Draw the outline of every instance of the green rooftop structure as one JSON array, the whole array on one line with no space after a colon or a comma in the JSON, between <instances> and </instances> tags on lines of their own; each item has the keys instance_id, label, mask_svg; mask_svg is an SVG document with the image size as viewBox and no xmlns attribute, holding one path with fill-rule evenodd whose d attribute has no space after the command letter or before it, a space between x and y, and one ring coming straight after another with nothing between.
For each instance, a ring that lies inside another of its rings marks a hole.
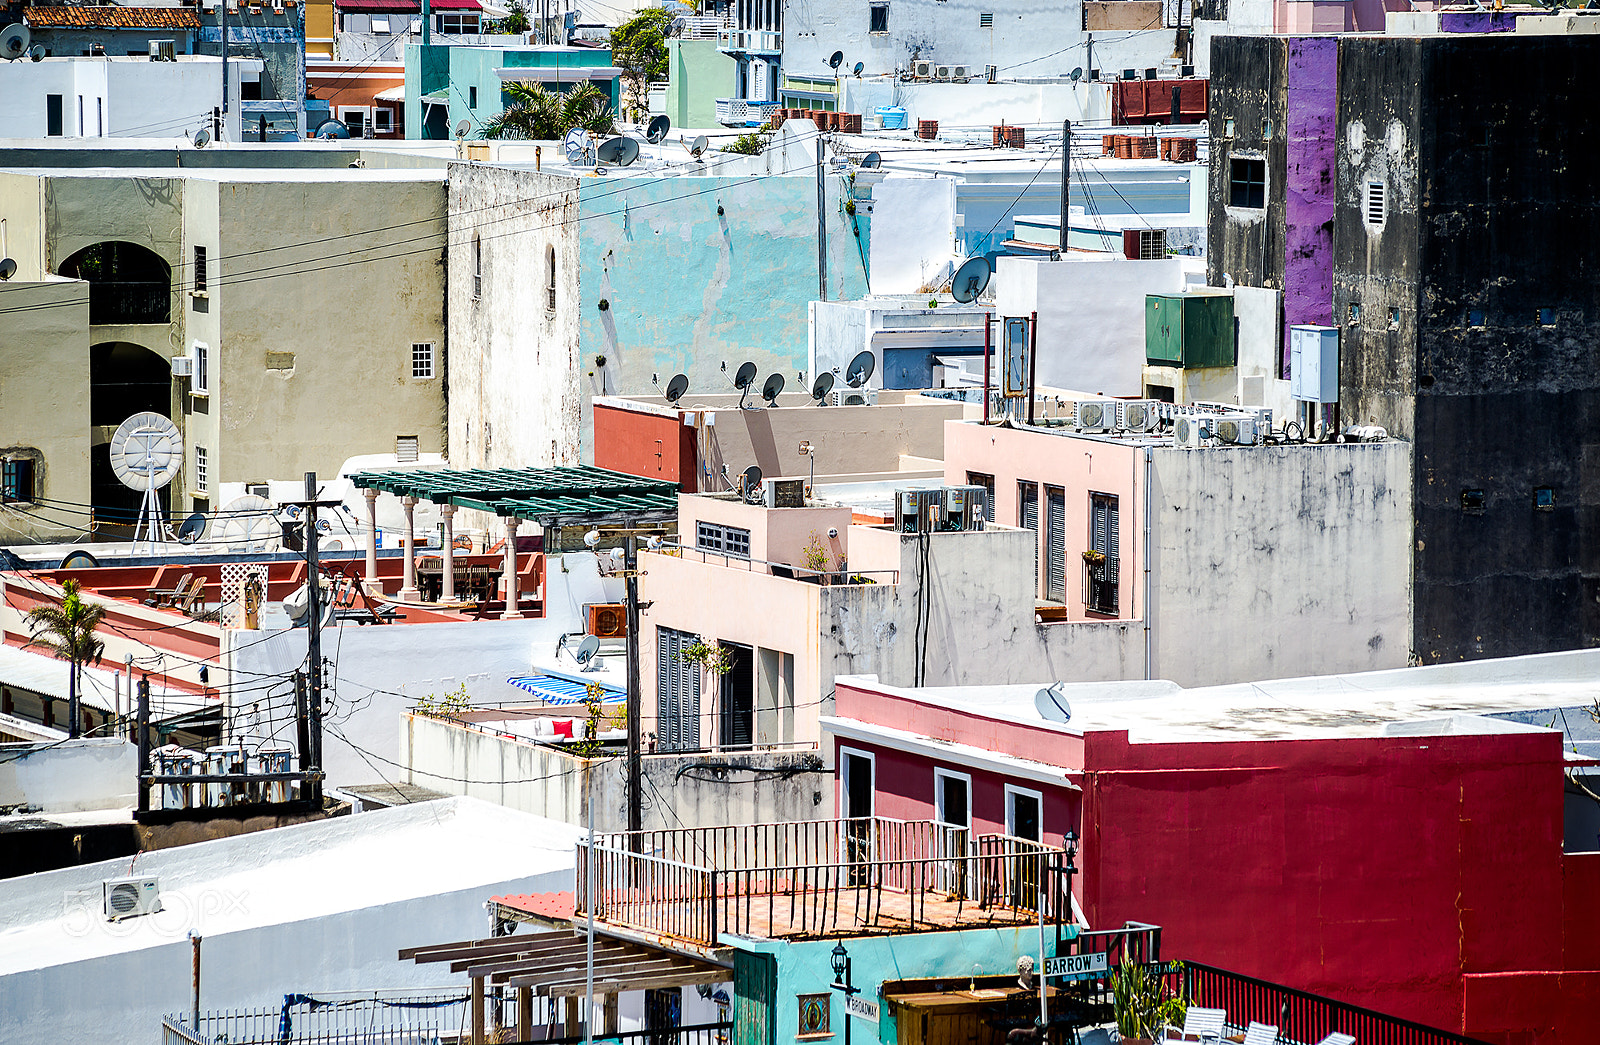
<instances>
[{"instance_id":1,"label":"green rooftop structure","mask_svg":"<svg viewBox=\"0 0 1600 1045\"><path fill-rule=\"evenodd\" d=\"M590 466L548 468L386 471L360 473L350 477L355 487L491 513L547 526L630 525L669 521L676 517L678 484L669 481L653 480Z\"/></svg>"}]
</instances>

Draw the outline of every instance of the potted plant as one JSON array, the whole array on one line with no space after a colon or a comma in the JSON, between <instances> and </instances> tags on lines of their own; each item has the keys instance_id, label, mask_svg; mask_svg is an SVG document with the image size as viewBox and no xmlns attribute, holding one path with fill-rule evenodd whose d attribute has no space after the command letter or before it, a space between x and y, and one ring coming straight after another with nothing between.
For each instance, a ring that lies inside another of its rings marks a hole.
<instances>
[{"instance_id":1,"label":"potted plant","mask_svg":"<svg viewBox=\"0 0 1600 1045\"><path fill-rule=\"evenodd\" d=\"M1082 557L1084 562L1093 569L1097 569L1102 567L1106 564L1107 558L1104 552L1093 549L1082 551Z\"/></svg>"},{"instance_id":2,"label":"potted plant","mask_svg":"<svg viewBox=\"0 0 1600 1045\"><path fill-rule=\"evenodd\" d=\"M1118 1032L1124 1041L1156 1041L1168 1026L1182 1026L1187 1006L1186 1002L1169 989L1164 973L1180 971L1181 963L1162 965L1129 961L1126 957L1112 970L1111 981L1114 1013Z\"/></svg>"}]
</instances>

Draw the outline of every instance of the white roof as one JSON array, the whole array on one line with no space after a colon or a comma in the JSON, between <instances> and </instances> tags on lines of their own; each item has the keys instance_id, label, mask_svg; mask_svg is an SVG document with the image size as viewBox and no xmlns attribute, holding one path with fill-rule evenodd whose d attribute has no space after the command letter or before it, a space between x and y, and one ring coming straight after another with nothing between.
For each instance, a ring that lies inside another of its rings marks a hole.
<instances>
[{"instance_id":1,"label":"white roof","mask_svg":"<svg viewBox=\"0 0 1600 1045\"><path fill-rule=\"evenodd\" d=\"M64 701L68 699L69 669L67 663L34 650L0 644L0 684L40 694ZM112 711L116 692L116 672L111 661L104 661L101 667L85 666L79 698L85 707L104 712ZM152 715L158 719L217 705L220 701L181 690L164 688L157 680L151 679ZM129 679L123 679L121 704L124 712L130 710Z\"/></svg>"},{"instance_id":2,"label":"white roof","mask_svg":"<svg viewBox=\"0 0 1600 1045\"><path fill-rule=\"evenodd\" d=\"M0 897L0 976L167 945L195 930L209 939L269 925L322 919L376 906L414 900L570 870L580 832L576 827L475 799L458 797L280 828L11 879ZM147 875L159 877L163 911L115 923L104 920L102 883L107 879Z\"/></svg>"},{"instance_id":3,"label":"white roof","mask_svg":"<svg viewBox=\"0 0 1600 1045\"><path fill-rule=\"evenodd\" d=\"M837 682L907 697L932 705L1076 735L1098 731L1127 730L1132 743L1340 738L1522 731L1518 723L1478 720L1473 717L1555 708L1590 708L1600 697L1600 650L1584 650L1487 661L1342 675L1318 676L1188 689L1164 680L1065 684L1058 688L1072 710L1067 724L1044 720L1034 703L1037 692L1050 682L1025 685L945 687L914 690L883 686L871 677L841 677Z\"/></svg>"}]
</instances>

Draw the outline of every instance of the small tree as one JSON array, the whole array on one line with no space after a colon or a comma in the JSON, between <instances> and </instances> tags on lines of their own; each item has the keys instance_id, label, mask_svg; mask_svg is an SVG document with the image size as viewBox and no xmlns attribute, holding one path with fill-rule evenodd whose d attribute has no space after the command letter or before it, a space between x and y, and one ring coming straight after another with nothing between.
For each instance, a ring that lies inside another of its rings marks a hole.
<instances>
[{"instance_id":1,"label":"small tree","mask_svg":"<svg viewBox=\"0 0 1600 1045\"><path fill-rule=\"evenodd\" d=\"M623 71L623 78L628 82L630 101L623 104L624 112L637 115L645 109L646 84L668 79L669 65L666 39L671 31L673 16L663 8L652 8L643 11L611 32L612 63Z\"/></svg>"},{"instance_id":2,"label":"small tree","mask_svg":"<svg viewBox=\"0 0 1600 1045\"><path fill-rule=\"evenodd\" d=\"M26 619L32 633L28 646L38 646L49 651L55 658L69 661L69 737L76 738L80 735L79 686L83 664L99 664L104 651L104 642L96 637L95 633L105 614L104 605L86 603L81 599L79 582L74 578L64 581L62 599L58 605L37 607L27 612Z\"/></svg>"},{"instance_id":3,"label":"small tree","mask_svg":"<svg viewBox=\"0 0 1600 1045\"><path fill-rule=\"evenodd\" d=\"M499 34L512 35L518 35L526 33L531 29L531 23L527 14L527 7L524 0L510 0L507 6L507 14L505 18L492 22L490 27L492 32Z\"/></svg>"},{"instance_id":4,"label":"small tree","mask_svg":"<svg viewBox=\"0 0 1600 1045\"><path fill-rule=\"evenodd\" d=\"M727 153L746 155L760 155L770 143L772 136L770 132L759 129L737 137L733 142L720 146L720 150Z\"/></svg>"}]
</instances>

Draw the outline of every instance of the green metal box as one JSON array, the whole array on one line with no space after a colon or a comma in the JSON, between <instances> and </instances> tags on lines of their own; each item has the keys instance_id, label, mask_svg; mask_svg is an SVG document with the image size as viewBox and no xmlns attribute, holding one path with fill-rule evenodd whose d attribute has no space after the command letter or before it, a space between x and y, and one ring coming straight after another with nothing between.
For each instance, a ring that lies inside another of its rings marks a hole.
<instances>
[{"instance_id":1,"label":"green metal box","mask_svg":"<svg viewBox=\"0 0 1600 1045\"><path fill-rule=\"evenodd\" d=\"M1147 361L1150 365L1194 368L1234 366L1235 354L1232 296L1227 294L1192 293L1169 295L1146 295L1146 327Z\"/></svg>"}]
</instances>

